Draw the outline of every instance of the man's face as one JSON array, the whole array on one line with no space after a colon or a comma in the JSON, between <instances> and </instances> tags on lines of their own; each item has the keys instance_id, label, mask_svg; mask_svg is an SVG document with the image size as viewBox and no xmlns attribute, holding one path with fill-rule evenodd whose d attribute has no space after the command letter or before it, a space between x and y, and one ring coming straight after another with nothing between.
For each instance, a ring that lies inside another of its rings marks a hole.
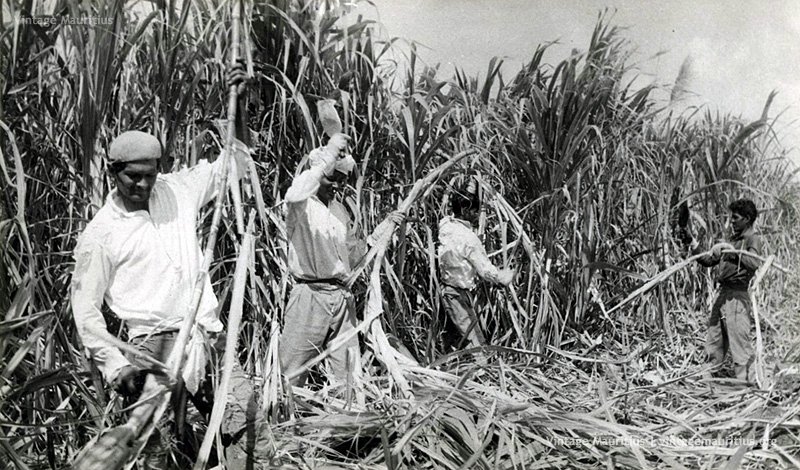
<instances>
[{"instance_id":1,"label":"man's face","mask_svg":"<svg viewBox=\"0 0 800 470\"><path fill-rule=\"evenodd\" d=\"M330 177L325 176L324 175L320 181L320 186L317 195L319 199L326 203L333 199L337 192L340 191L347 179L348 175L338 171L334 171Z\"/></svg>"},{"instance_id":2,"label":"man's face","mask_svg":"<svg viewBox=\"0 0 800 470\"><path fill-rule=\"evenodd\" d=\"M119 195L128 205L136 207L146 206L157 178L158 170L157 160L142 160L127 163L124 168L115 174L115 180Z\"/></svg>"},{"instance_id":3,"label":"man's face","mask_svg":"<svg viewBox=\"0 0 800 470\"><path fill-rule=\"evenodd\" d=\"M478 209L473 207L469 207L462 210L462 214L463 220L465 220L475 227L478 223L480 214Z\"/></svg>"},{"instance_id":4,"label":"man's face","mask_svg":"<svg viewBox=\"0 0 800 470\"><path fill-rule=\"evenodd\" d=\"M732 212L730 218L731 223L731 227L733 231L736 235L740 234L749 227L750 223L748 218L741 214L736 212Z\"/></svg>"}]
</instances>

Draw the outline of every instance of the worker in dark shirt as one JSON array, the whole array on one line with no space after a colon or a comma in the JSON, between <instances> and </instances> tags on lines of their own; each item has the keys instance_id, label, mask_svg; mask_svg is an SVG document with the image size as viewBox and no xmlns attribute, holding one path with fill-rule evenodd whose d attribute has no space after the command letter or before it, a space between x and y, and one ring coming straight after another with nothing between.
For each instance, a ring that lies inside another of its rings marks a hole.
<instances>
[{"instance_id":1,"label":"worker in dark shirt","mask_svg":"<svg viewBox=\"0 0 800 470\"><path fill-rule=\"evenodd\" d=\"M762 243L753 228L758 212L754 203L746 198L734 202L729 205L732 235L729 242L718 243L697 261L704 267L716 267L715 278L719 288L719 293L713 306L709 322L706 349L712 365L721 366L728 350L730 350L736 378L747 381L753 378L751 367L754 359L751 333L753 325L752 308L748 291L749 284L760 264L760 259L739 253L722 253L726 250L740 250L762 255ZM699 254L704 252L696 240L691 239L691 250L693 254Z\"/></svg>"}]
</instances>

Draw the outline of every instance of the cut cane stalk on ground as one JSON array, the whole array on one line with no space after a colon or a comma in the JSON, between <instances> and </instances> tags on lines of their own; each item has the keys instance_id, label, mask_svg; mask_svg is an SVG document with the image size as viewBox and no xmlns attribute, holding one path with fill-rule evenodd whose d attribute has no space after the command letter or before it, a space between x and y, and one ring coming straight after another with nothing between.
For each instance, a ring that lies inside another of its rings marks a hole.
<instances>
[{"instance_id":1,"label":"cut cane stalk on ground","mask_svg":"<svg viewBox=\"0 0 800 470\"><path fill-rule=\"evenodd\" d=\"M224 415L225 407L227 403L230 379L234 361L238 361L236 354L244 301L244 295L248 269L254 248L253 231L254 215L251 211L249 222L242 243L234 275L230 314L228 320L228 324L222 366L222 376L214 397L214 403L205 435L193 470L203 470L207 464L210 452Z\"/></svg>"}]
</instances>

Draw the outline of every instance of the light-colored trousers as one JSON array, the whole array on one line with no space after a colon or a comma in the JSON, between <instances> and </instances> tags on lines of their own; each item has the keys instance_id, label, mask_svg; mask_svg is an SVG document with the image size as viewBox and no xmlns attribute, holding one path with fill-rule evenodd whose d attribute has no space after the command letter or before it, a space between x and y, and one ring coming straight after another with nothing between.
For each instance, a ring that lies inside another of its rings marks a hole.
<instances>
[{"instance_id":1,"label":"light-colored trousers","mask_svg":"<svg viewBox=\"0 0 800 470\"><path fill-rule=\"evenodd\" d=\"M736 378L749 381L753 379L752 368L754 358L752 340L752 332L753 322L748 291L729 289L723 287L720 292L714 304L709 322L706 349L710 362L715 365L723 365L726 353L730 350Z\"/></svg>"},{"instance_id":2,"label":"light-colored trousers","mask_svg":"<svg viewBox=\"0 0 800 470\"><path fill-rule=\"evenodd\" d=\"M287 305L282 336L280 342L280 358L284 374L288 375L301 369L305 363L319 354L331 340L351 332L357 325L352 297L348 290L335 284L321 282L317 283L298 283L293 288ZM330 369L334 377L341 382L348 382L348 376L360 363L359 344L357 334L353 336L330 354L328 360ZM304 371L290 381L292 385L305 385L308 370Z\"/></svg>"}]
</instances>

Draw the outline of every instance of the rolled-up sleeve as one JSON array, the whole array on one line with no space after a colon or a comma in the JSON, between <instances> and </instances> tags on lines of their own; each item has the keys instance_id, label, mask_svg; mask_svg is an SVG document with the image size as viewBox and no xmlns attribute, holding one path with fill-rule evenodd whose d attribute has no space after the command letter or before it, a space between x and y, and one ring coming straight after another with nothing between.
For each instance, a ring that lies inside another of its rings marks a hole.
<instances>
[{"instance_id":1,"label":"rolled-up sleeve","mask_svg":"<svg viewBox=\"0 0 800 470\"><path fill-rule=\"evenodd\" d=\"M194 167L170 174L160 176L159 178L170 179L183 186L186 194L194 201L197 211L216 196L217 184L216 186L217 177L221 174L226 154L223 150L212 164L205 160L199 161ZM249 150L243 143L237 141L234 146L233 166L230 170L229 176L238 180L246 175L250 161Z\"/></svg>"},{"instance_id":2,"label":"rolled-up sleeve","mask_svg":"<svg viewBox=\"0 0 800 470\"><path fill-rule=\"evenodd\" d=\"M99 243L95 241L87 243L80 243L75 253L75 267L72 278L71 295L72 310L78 333L84 345L89 351L94 360L107 382L113 382L120 370L130 364L118 348L100 336L96 331L107 331L107 326L101 310L105 294L112 272L112 262L105 248Z\"/></svg>"},{"instance_id":3,"label":"rolled-up sleeve","mask_svg":"<svg viewBox=\"0 0 800 470\"><path fill-rule=\"evenodd\" d=\"M315 195L319 189L321 180L324 173L322 167L314 167L304 171L293 180L292 184L285 194L285 201L288 203L300 203Z\"/></svg>"}]
</instances>

